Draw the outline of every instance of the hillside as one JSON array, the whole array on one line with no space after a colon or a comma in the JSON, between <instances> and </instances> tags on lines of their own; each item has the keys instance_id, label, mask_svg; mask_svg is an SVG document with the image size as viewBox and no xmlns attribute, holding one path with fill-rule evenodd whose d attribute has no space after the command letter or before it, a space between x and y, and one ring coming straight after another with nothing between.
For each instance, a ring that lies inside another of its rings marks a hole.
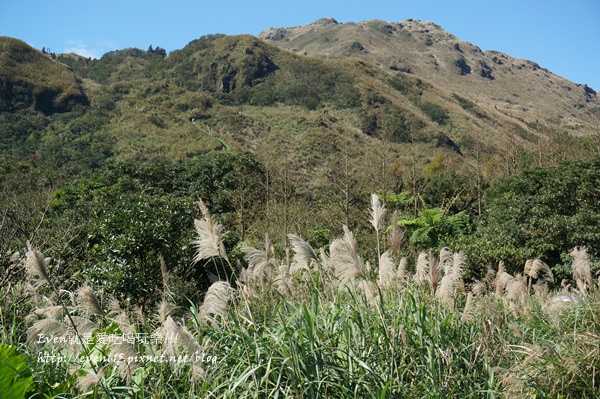
<instances>
[{"instance_id":1,"label":"hillside","mask_svg":"<svg viewBox=\"0 0 600 399\"><path fill-rule=\"evenodd\" d=\"M11 112L31 108L46 114L68 111L78 104L87 105L87 98L83 91L81 81L70 71L55 62L48 56L32 48L22 41L6 37L0 37L0 112Z\"/></svg>"},{"instance_id":2,"label":"hillside","mask_svg":"<svg viewBox=\"0 0 600 399\"><path fill-rule=\"evenodd\" d=\"M330 18L319 20L306 26L286 28L272 28L261 33L258 38L298 54L336 58L352 57L373 63L389 71L404 71L424 79L450 93L456 93L487 109L492 109L530 125L546 124L561 127L574 134L585 134L597 126L600 115L600 100L593 89L584 84L576 84L556 75L534 62L516 58L498 51L484 51L475 45L461 40L433 23L409 19L402 22L393 23L377 20L341 24Z\"/></svg>"},{"instance_id":3,"label":"hillside","mask_svg":"<svg viewBox=\"0 0 600 399\"><path fill-rule=\"evenodd\" d=\"M75 72L101 85L100 92L114 96L120 119L110 121L109 128L117 142L116 152L119 156L141 158L163 157L181 159L218 147L219 143L197 131L217 133L232 145L258 152L263 148L284 148L292 159L310 159L309 164L299 169L304 174L315 171L310 169L325 164L335 151L313 152L314 142L348 143L360 153L368 152L384 139L398 156L408 155L402 143L414 143L418 148L417 154L435 154L437 148L446 148L455 154L468 156L474 148L482 148L489 154L506 152L507 147L534 148L542 138L549 139L554 132L547 126L557 126L554 122L545 120L528 121L515 114L490 106L478 96L492 80L473 78L478 91L452 90L452 86L430 83L429 76L378 68L353 58L321 59L291 54L247 35L231 37L215 35L198 39L166 57L137 49L128 49L106 54L99 60L78 60L59 56L59 61L71 66ZM593 115L577 121L580 130L570 132L585 136L588 127L597 121ZM120 134L126 128L128 135Z\"/></svg>"},{"instance_id":4,"label":"hillside","mask_svg":"<svg viewBox=\"0 0 600 399\"><path fill-rule=\"evenodd\" d=\"M417 215L422 208L441 207L452 213L467 212L474 218L482 215L484 190L500 178L537 166L552 166L563 160L591 158L599 154L595 94L555 76L565 89L556 88L558 99L536 100L540 105L572 116L559 121L551 111L532 121L493 104L493 90L514 91L513 98L523 98L539 86L534 80L531 88L504 80L502 68L493 69L493 79L474 73L462 75L439 55L439 74L427 75L427 64L417 55L403 66L396 59L394 69L352 56L308 56L288 51L273 44L298 43L309 35L318 36L326 30L335 51L337 34L358 29L373 31L371 43L379 43L384 34L394 37L406 28L377 33L380 22L341 25L326 19L307 27L272 31L267 41L248 35L231 36L215 35L201 37L168 55L160 48L116 50L94 60L67 54L51 57L16 39L4 38L0 62L5 112L0 113L0 164L5 172L5 203L14 203L11 192L21 190L36 201L43 201L43 195L32 197L23 182L32 179L48 186L49 193L77 177L104 172L104 167L124 163L135 170L140 165L153 162L185 169L197 161L214 169L209 176L219 176L219 166L212 165L212 155L248 152L260 166L260 182L238 182L246 188L260 186L261 198L253 205L261 210L248 218L248 199L229 186L227 195L216 194L221 202L226 197L231 221L242 237L249 231L259 238L267 229L282 243L290 231L303 232L322 242L339 228L340 222L356 227L363 223L362 210L371 192L389 193L395 208ZM462 41L447 54L462 54L468 66L484 54ZM452 37L438 29L439 41L429 45L413 39L416 54L419 47L427 54ZM368 40L361 38L351 54L375 55L376 49L365 51ZM24 172L38 166L41 174L61 174L60 178L35 179ZM380 57L398 58L400 53L380 48ZM569 101L575 101L580 96L584 108L572 111ZM307 49L321 42L306 41ZM533 110L523 114L533 119ZM19 227L21 236L28 227Z\"/></svg>"},{"instance_id":5,"label":"hillside","mask_svg":"<svg viewBox=\"0 0 600 399\"><path fill-rule=\"evenodd\" d=\"M65 54L53 59L15 39L4 38L0 63L3 85L3 107L13 113L33 108L47 115L72 109L75 103L88 107L78 117L84 126L76 131L66 127L74 139L83 133L102 136L109 153L121 159L163 159L180 160L220 148L241 148L257 153L263 158L273 158L261 149L283 152L293 163L304 188L309 190L342 146L350 148L370 165L369 155L385 144L401 168L416 160L422 166L441 150L450 165L459 166L476 151L499 156L523 148L529 151L557 140L556 135L588 137L600 119L595 91L551 74L530 62L516 60L504 54L485 52L454 37L433 24L410 21L394 24L375 21L343 24L325 18L305 27L273 29L260 34L266 42L248 35L232 36L214 35L203 37L168 55L161 49L126 49L111 52L96 60ZM40 135L65 129L64 124ZM29 129L18 134L23 137L34 132ZM328 55L317 58L299 54ZM292 49L295 55L276 46ZM510 174L512 165L504 168Z\"/></svg>"}]
</instances>

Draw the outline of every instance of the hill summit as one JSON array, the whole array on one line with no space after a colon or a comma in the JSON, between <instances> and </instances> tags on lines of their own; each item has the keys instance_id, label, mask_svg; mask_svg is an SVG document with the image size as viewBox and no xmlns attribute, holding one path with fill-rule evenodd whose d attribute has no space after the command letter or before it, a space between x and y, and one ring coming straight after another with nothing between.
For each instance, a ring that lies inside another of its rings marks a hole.
<instances>
[{"instance_id":1,"label":"hill summit","mask_svg":"<svg viewBox=\"0 0 600 399\"><path fill-rule=\"evenodd\" d=\"M529 123L547 123L564 127L574 132L587 129L597 123L600 112L600 102L595 91L584 84L576 84L556 75L532 61L515 58L500 51L486 51L447 32L435 23L410 19L400 22L373 20L356 23L338 23L334 18L325 18L305 26L274 28L263 31L258 37L277 46L299 54L332 58L357 58L377 65L389 71L400 71L418 76L445 90L470 99L479 105L492 108L510 117Z\"/></svg>"}]
</instances>

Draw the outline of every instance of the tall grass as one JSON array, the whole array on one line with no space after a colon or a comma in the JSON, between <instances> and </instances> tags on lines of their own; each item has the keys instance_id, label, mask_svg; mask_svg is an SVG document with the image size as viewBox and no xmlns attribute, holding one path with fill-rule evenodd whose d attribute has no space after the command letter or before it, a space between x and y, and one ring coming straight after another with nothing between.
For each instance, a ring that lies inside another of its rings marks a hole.
<instances>
[{"instance_id":1,"label":"tall grass","mask_svg":"<svg viewBox=\"0 0 600 399\"><path fill-rule=\"evenodd\" d=\"M284 259L278 259L267 236L264 249L244 248L249 267L238 270L236 280L217 279L205 294L203 303L190 303L189 309L178 308L165 297L152 309L123 309L117 301L98 294L98 288L85 285L72 293L56 285L42 254L31 247L25 264L30 270L30 280L42 284L26 289L25 285L2 287L2 342L15 346L25 355L35 380L30 391L34 397L120 397L151 398L168 397L271 398L398 398L595 397L600 387L600 297L596 284L588 279L589 261L583 252L577 252L574 279L581 280L578 290L554 297L531 287L552 278L546 265L533 260L524 266L524 277L510 275L501 267L484 281L466 285L461 274L469 265L463 255L444 248L439 255L421 253L412 269L405 258L398 260L388 252L379 255L379 269L370 273L359 253L354 235L344 225L343 234L319 255L302 238L290 234L291 251ZM221 240L222 232L202 203L203 219L197 222L196 258L203 261L221 257L228 261ZM164 292L170 292L167 278L163 279ZM77 338L66 342L52 340L60 337ZM21 311L31 309L27 318Z\"/></svg>"}]
</instances>

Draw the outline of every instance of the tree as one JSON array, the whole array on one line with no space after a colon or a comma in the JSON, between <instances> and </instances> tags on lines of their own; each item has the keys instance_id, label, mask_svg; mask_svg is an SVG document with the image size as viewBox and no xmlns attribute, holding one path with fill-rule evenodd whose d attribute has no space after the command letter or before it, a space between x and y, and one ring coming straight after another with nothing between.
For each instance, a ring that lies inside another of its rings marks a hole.
<instances>
[{"instance_id":1,"label":"tree","mask_svg":"<svg viewBox=\"0 0 600 399\"><path fill-rule=\"evenodd\" d=\"M575 246L586 247L594 255L599 255L600 243L600 205L598 201L600 197L600 157L589 161L565 162L553 167L528 170L519 175L505 178L486 191L483 199L484 213L479 223L475 236L465 240L464 249L469 252L471 259L482 267L502 260L506 263L508 271L521 271L526 260L539 257L552 266L559 264Z\"/></svg>"},{"instance_id":2,"label":"tree","mask_svg":"<svg viewBox=\"0 0 600 399\"><path fill-rule=\"evenodd\" d=\"M160 257L163 258L170 271L182 281L191 280L193 285L184 294L195 296L208 283L207 272L201 264L194 268L189 267L193 254L190 244L193 237L193 220L200 213L195 203L199 198L204 199L213 213L217 215L230 233L225 244L231 249L237 241L236 230L242 236L254 220L261 217L259 210L262 206L259 193L262 167L252 154L232 154L219 152L205 155L183 164L171 165L158 162L115 163L94 171L87 177L79 179L55 193L44 232L45 236L51 236L58 226L67 225L84 226L83 231L66 241L69 247L53 256L63 264L63 273L69 276L81 271L83 277L102 284L105 290L133 302L143 303L157 297L151 294L162 290Z\"/></svg>"}]
</instances>

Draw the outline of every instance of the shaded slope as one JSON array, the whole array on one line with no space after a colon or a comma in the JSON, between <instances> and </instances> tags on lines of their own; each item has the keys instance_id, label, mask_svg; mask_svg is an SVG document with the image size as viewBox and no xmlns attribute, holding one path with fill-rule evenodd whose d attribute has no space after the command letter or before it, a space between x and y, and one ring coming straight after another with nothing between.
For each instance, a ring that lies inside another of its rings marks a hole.
<instances>
[{"instance_id":1,"label":"shaded slope","mask_svg":"<svg viewBox=\"0 0 600 399\"><path fill-rule=\"evenodd\" d=\"M87 105L88 100L76 75L44 54L19 40L6 37L0 37L0 110L9 112L31 108L46 114L69 111L77 105Z\"/></svg>"}]
</instances>

